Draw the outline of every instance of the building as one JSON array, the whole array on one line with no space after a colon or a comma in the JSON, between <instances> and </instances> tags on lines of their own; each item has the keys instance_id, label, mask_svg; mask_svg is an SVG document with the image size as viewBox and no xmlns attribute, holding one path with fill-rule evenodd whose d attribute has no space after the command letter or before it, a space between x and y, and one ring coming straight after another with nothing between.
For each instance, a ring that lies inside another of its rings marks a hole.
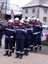
<instances>
[{"instance_id":1,"label":"building","mask_svg":"<svg viewBox=\"0 0 48 64\"><path fill-rule=\"evenodd\" d=\"M21 18L22 16L22 10L18 5L14 4L11 3L10 0L2 0L2 1L1 5L2 3L1 9L1 13L2 13L4 18L6 19L11 18L11 12L13 9L14 13L14 16L17 17ZM2 15L1 14L1 16L2 16Z\"/></svg>"},{"instance_id":2,"label":"building","mask_svg":"<svg viewBox=\"0 0 48 64\"><path fill-rule=\"evenodd\" d=\"M4 19L4 15L1 13L2 5L2 0L0 0L0 18L3 19Z\"/></svg>"},{"instance_id":3,"label":"building","mask_svg":"<svg viewBox=\"0 0 48 64\"><path fill-rule=\"evenodd\" d=\"M40 19L43 24L44 24L48 23L48 0L32 0L32 1L28 3L28 4L21 8L23 9L22 13L23 13L22 17L24 18L31 17L31 18L35 16L36 17Z\"/></svg>"}]
</instances>

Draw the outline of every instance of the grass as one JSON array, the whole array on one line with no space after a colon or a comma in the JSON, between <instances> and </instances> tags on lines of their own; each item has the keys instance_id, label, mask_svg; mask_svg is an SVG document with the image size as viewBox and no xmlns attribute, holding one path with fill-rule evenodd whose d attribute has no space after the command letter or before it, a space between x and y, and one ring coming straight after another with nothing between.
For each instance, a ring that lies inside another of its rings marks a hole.
<instances>
[{"instance_id":1,"label":"grass","mask_svg":"<svg viewBox=\"0 0 48 64\"><path fill-rule=\"evenodd\" d=\"M43 45L48 46L48 39L47 37L46 41L42 42Z\"/></svg>"}]
</instances>

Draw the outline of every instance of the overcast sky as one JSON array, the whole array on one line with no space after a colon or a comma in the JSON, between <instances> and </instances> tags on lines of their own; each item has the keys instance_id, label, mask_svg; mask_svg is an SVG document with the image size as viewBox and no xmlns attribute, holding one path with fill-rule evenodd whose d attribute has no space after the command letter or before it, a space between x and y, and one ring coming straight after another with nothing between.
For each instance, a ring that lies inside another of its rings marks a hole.
<instances>
[{"instance_id":1,"label":"overcast sky","mask_svg":"<svg viewBox=\"0 0 48 64\"><path fill-rule=\"evenodd\" d=\"M21 7L25 5L31 1L32 0L10 0L11 3L19 5Z\"/></svg>"}]
</instances>

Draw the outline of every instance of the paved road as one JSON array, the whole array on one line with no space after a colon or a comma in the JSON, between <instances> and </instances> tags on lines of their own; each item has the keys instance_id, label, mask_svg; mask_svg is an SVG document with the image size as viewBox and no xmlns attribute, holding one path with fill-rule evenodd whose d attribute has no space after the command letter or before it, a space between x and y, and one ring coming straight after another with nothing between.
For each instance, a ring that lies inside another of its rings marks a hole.
<instances>
[{"instance_id":1,"label":"paved road","mask_svg":"<svg viewBox=\"0 0 48 64\"><path fill-rule=\"evenodd\" d=\"M4 57L3 55L4 53L4 49L0 49L0 64L48 64L48 47L43 47L42 51L38 51L37 53L33 53L32 51L32 53L30 52L28 56L24 56L23 59L16 59L15 56L16 56L14 52L11 57L6 57L8 56Z\"/></svg>"},{"instance_id":2,"label":"paved road","mask_svg":"<svg viewBox=\"0 0 48 64\"><path fill-rule=\"evenodd\" d=\"M17 59L16 60L15 55L16 57L15 52L13 53L11 57L6 57L8 56L4 57L3 55L5 52L6 51L2 48L0 50L0 64L48 64L48 47L44 46L43 47L41 51L37 50L39 51L37 53L31 52L30 52L28 56L23 56L23 59ZM2 40L3 44L2 42L2 47L5 47L4 46L4 36Z\"/></svg>"}]
</instances>

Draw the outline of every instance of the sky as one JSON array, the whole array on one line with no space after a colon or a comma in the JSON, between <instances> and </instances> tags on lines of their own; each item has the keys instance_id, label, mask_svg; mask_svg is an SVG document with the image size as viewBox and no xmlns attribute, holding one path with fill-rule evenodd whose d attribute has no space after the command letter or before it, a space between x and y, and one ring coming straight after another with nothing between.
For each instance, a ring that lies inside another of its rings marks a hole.
<instances>
[{"instance_id":1,"label":"sky","mask_svg":"<svg viewBox=\"0 0 48 64\"><path fill-rule=\"evenodd\" d=\"M31 1L32 0L10 0L10 3L20 5L18 6L22 7Z\"/></svg>"}]
</instances>

